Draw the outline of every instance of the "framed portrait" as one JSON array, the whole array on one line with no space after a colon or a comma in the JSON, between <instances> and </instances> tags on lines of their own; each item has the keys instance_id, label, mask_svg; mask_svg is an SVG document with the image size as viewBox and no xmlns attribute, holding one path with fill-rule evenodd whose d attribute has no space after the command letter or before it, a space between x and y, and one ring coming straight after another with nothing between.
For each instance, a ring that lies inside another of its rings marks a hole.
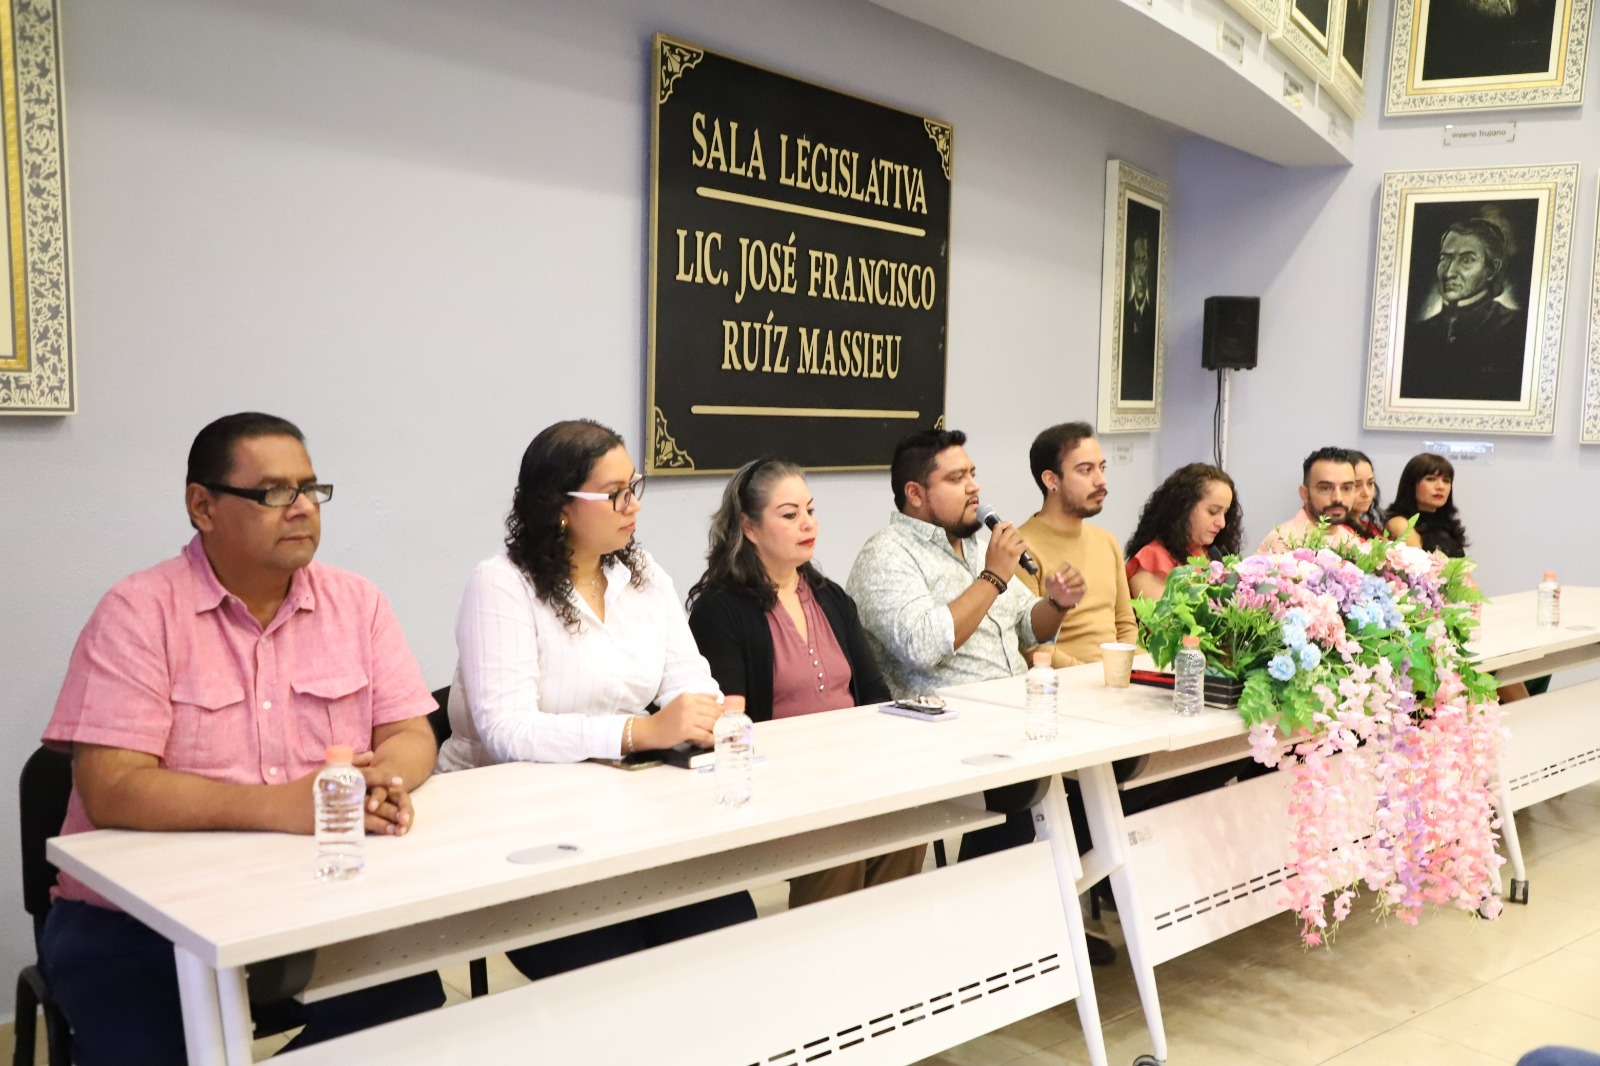
<instances>
[{"instance_id":1,"label":"framed portrait","mask_svg":"<svg viewBox=\"0 0 1600 1066\"><path fill-rule=\"evenodd\" d=\"M1340 9L1343 5L1342 0L1284 0L1281 28L1276 39L1279 48L1292 62L1320 84L1329 84L1333 78L1335 37L1340 26Z\"/></svg>"},{"instance_id":2,"label":"framed portrait","mask_svg":"<svg viewBox=\"0 0 1600 1066\"><path fill-rule=\"evenodd\" d=\"M1395 115L1578 105L1582 102L1587 43L1593 0L1396 0L1384 114Z\"/></svg>"},{"instance_id":3,"label":"framed portrait","mask_svg":"<svg viewBox=\"0 0 1600 1066\"><path fill-rule=\"evenodd\" d=\"M1281 25L1284 8L1288 0L1226 0L1227 5L1238 13L1255 28L1269 34L1277 33Z\"/></svg>"},{"instance_id":4,"label":"framed portrait","mask_svg":"<svg viewBox=\"0 0 1600 1066\"><path fill-rule=\"evenodd\" d=\"M1442 171L1393 172L1385 175L1380 202L1365 415L1367 429L1450 430L1549 435L1553 430L1562 323L1579 166L1559 165Z\"/></svg>"},{"instance_id":5,"label":"framed portrait","mask_svg":"<svg viewBox=\"0 0 1600 1066\"><path fill-rule=\"evenodd\" d=\"M1335 15L1337 30L1336 43L1332 53L1332 76L1328 86L1335 101L1352 119L1360 119L1365 112L1366 98L1366 57L1372 0L1341 0Z\"/></svg>"},{"instance_id":6,"label":"framed portrait","mask_svg":"<svg viewBox=\"0 0 1600 1066\"><path fill-rule=\"evenodd\" d=\"M1153 431L1160 427L1164 340L1164 317L1167 280L1170 187L1165 182L1120 160L1107 163L1106 219L1103 256L1098 428L1101 433Z\"/></svg>"},{"instance_id":7,"label":"framed portrait","mask_svg":"<svg viewBox=\"0 0 1600 1066\"><path fill-rule=\"evenodd\" d=\"M0 0L0 91L3 95L5 202L4 248L11 284L4 289L9 328L0 335L0 414L59 415L76 413L77 397L74 371L65 194L64 148L58 14L53 0Z\"/></svg>"},{"instance_id":8,"label":"framed portrait","mask_svg":"<svg viewBox=\"0 0 1600 1066\"><path fill-rule=\"evenodd\" d=\"M1597 218L1591 281L1592 288L1589 307L1586 367L1580 440L1583 444L1600 444L1600 217Z\"/></svg>"}]
</instances>

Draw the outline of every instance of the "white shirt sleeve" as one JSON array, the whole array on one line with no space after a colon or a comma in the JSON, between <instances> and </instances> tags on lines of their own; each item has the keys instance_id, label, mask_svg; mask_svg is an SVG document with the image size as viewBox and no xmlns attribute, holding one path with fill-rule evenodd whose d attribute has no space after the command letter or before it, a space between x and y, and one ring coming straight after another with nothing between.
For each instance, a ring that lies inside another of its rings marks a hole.
<instances>
[{"instance_id":1,"label":"white shirt sleeve","mask_svg":"<svg viewBox=\"0 0 1600 1066\"><path fill-rule=\"evenodd\" d=\"M541 672L552 669L560 673L561 664L541 663L536 614L550 613L537 599L522 572L500 560L492 559L478 565L470 579L458 615L456 634L460 671L470 715L480 743L495 762L525 761L574 762L593 757L619 758L626 714L549 713L540 709Z\"/></svg>"},{"instance_id":2,"label":"white shirt sleeve","mask_svg":"<svg viewBox=\"0 0 1600 1066\"><path fill-rule=\"evenodd\" d=\"M663 606L662 620L665 645L664 665L660 687L656 695L656 704L663 708L680 695L691 692L722 696L721 691L711 673L708 662L700 652L687 621L687 617L669 575L652 561L646 579L654 596L659 596Z\"/></svg>"}]
</instances>

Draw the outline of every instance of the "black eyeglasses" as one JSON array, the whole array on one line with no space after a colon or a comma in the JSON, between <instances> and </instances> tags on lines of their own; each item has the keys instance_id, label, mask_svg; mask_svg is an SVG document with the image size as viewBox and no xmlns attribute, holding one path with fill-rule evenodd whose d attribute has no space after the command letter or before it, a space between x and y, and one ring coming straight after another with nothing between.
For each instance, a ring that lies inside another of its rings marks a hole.
<instances>
[{"instance_id":1,"label":"black eyeglasses","mask_svg":"<svg viewBox=\"0 0 1600 1066\"><path fill-rule=\"evenodd\" d=\"M624 487L609 493L578 491L569 491L567 495L574 498L597 501L609 500L614 510L620 513L634 502L642 499L645 487L645 478L640 474Z\"/></svg>"},{"instance_id":2,"label":"black eyeglasses","mask_svg":"<svg viewBox=\"0 0 1600 1066\"><path fill-rule=\"evenodd\" d=\"M302 494L319 505L331 500L333 493L333 484L314 484L297 486L281 485L258 489L241 488L224 484L204 484L208 491L241 497L267 507L284 508L293 505Z\"/></svg>"}]
</instances>

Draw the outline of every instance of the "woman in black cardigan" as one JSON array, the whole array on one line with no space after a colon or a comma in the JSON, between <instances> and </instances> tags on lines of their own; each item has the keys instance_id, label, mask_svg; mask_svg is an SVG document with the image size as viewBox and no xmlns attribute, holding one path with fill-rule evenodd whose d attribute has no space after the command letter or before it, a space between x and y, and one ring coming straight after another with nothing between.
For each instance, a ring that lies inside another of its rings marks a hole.
<instances>
[{"instance_id":1,"label":"woman in black cardigan","mask_svg":"<svg viewBox=\"0 0 1600 1066\"><path fill-rule=\"evenodd\" d=\"M891 698L860 626L856 605L839 585L825 578L812 564L818 528L813 501L800 466L768 457L745 465L730 480L712 524L706 571L689 593L689 625L723 693L745 695L747 713L757 721L879 703ZM797 906L920 871L926 846L914 848L791 880L790 906Z\"/></svg>"}]
</instances>

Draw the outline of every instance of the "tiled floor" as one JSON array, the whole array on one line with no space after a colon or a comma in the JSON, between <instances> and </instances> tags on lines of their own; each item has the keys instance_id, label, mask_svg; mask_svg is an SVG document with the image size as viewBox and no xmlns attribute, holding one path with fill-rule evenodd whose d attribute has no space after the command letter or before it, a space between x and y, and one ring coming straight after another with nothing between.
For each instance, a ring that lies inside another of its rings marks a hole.
<instances>
[{"instance_id":1,"label":"tiled floor","mask_svg":"<svg viewBox=\"0 0 1600 1066\"><path fill-rule=\"evenodd\" d=\"M1600 784L1521 812L1518 822L1531 885L1531 906L1508 906L1501 920L1489 923L1458 912L1427 913L1418 927L1376 923L1358 910L1342 927L1332 950L1303 951L1285 914L1157 968L1171 1062L1176 1066L1503 1066L1540 1043L1563 1043L1600 1050ZM1068 1003L926 1060L925 1066L1034 1066L1088 1063L1075 1005ZM1111 1066L1127 1066L1150 1047L1129 967L1125 963L1095 971L1100 1010ZM523 981L501 955L490 959L491 991ZM443 971L449 1001L466 1000L468 980L465 966ZM782 889L756 894L762 911L782 905ZM11 1057L11 1026L0 1027L0 1062ZM269 1055L283 1040L258 1041L257 1058ZM1111 915L1103 931L1120 943L1120 931Z\"/></svg>"},{"instance_id":2,"label":"tiled floor","mask_svg":"<svg viewBox=\"0 0 1600 1066\"><path fill-rule=\"evenodd\" d=\"M1351 915L1331 950L1302 950L1289 915L1282 915L1156 968L1173 1066L1487 1066L1510 1063L1535 1046L1556 1042L1600 1050L1600 784L1521 812L1518 825L1532 889L1530 906L1508 906L1502 919L1488 923L1458 912L1431 912L1414 928ZM927 1066L1033 1066L1088 1063L1075 1005L1069 1003L926 1060ZM1126 960L1096 972L1096 986L1110 1063L1126 1066L1151 1046ZM1104 932L1121 943L1113 915Z\"/></svg>"}]
</instances>

